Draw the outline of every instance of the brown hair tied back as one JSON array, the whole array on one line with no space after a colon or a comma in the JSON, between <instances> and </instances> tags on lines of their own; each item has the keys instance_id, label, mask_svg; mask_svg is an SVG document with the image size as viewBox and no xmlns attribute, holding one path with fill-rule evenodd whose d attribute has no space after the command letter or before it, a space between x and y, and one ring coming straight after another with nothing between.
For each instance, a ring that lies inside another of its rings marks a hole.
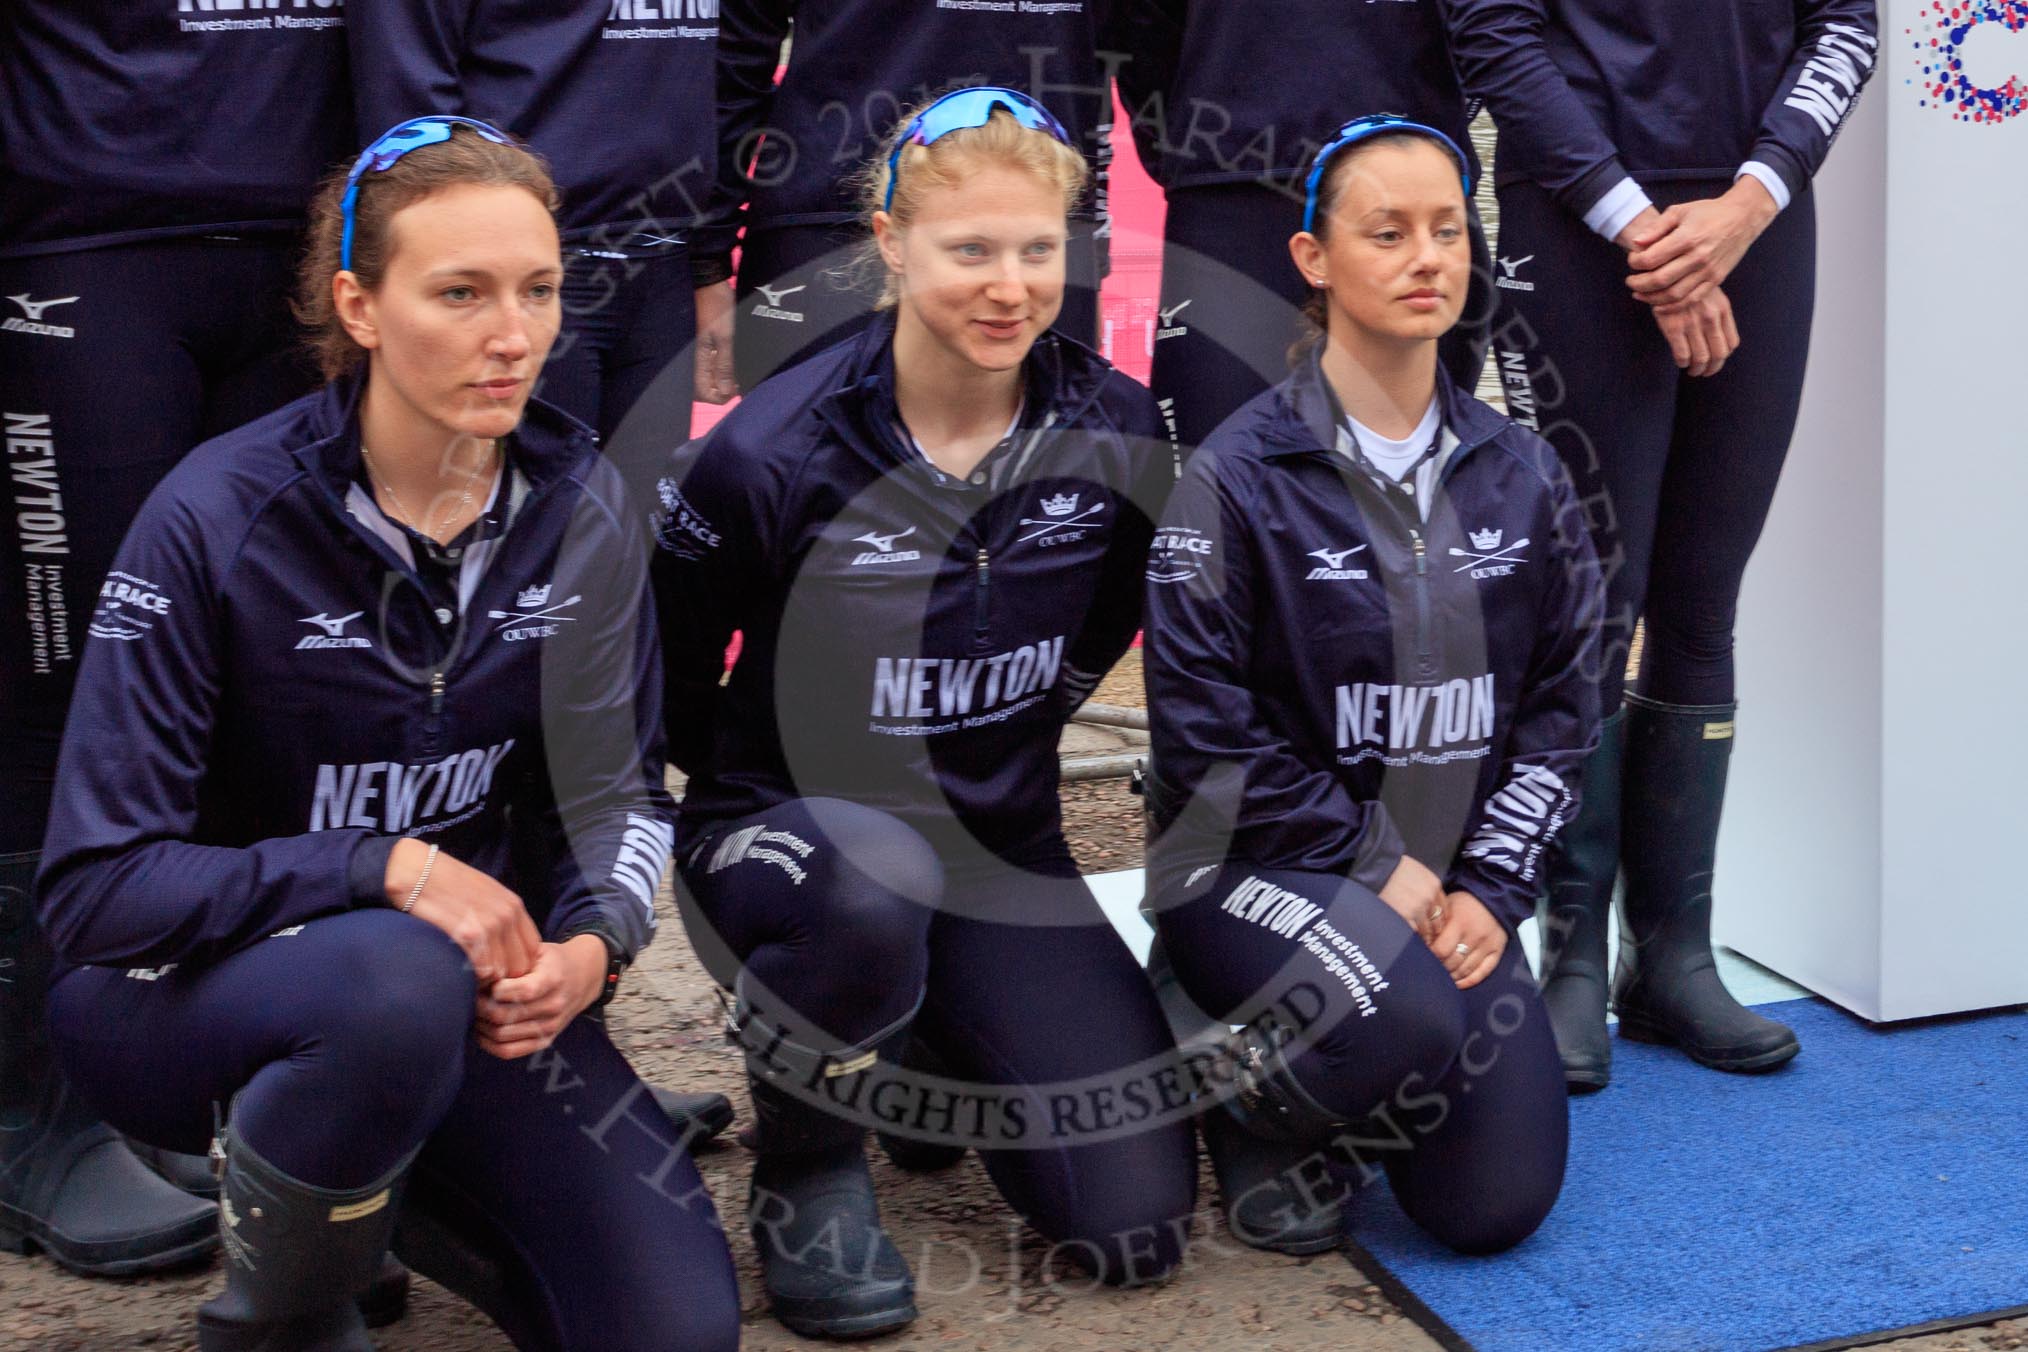
<instances>
[{"instance_id":1,"label":"brown hair tied back","mask_svg":"<svg viewBox=\"0 0 2028 1352\"><path fill-rule=\"evenodd\" d=\"M465 127L457 127L449 140L410 151L383 172L368 172L361 178L355 208L352 270L366 291L379 289L391 258L389 223L396 213L440 190L462 184L522 187L555 215L561 200L544 160L523 146L498 144ZM343 222L341 206L350 164L328 175L311 204L305 253L298 271L293 314L306 329L306 341L324 378L335 379L359 369L367 355L338 321L331 282L340 269Z\"/></svg>"}]
</instances>

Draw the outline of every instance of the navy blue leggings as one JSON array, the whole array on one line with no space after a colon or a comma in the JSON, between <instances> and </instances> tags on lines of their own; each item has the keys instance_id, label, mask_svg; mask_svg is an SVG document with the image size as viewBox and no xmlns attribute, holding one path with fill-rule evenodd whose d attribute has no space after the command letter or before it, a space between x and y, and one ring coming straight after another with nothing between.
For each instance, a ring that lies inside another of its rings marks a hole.
<instances>
[{"instance_id":1,"label":"navy blue leggings","mask_svg":"<svg viewBox=\"0 0 2028 1352\"><path fill-rule=\"evenodd\" d=\"M1164 231L1164 261L1150 384L1183 447L1198 446L1232 411L1288 375L1288 350L1307 330L1300 314L1309 292L1290 255L1287 241L1302 227L1303 202L1273 188L1250 183L1181 189L1169 195ZM1469 392L1483 367L1493 307L1490 258L1475 213L1471 222L1473 278L1459 324L1440 341L1441 357L1453 378Z\"/></svg>"},{"instance_id":2,"label":"navy blue leggings","mask_svg":"<svg viewBox=\"0 0 2028 1352\"><path fill-rule=\"evenodd\" d=\"M735 363L741 389L750 390L772 374L859 331L870 319L885 278L884 270L854 264L868 233L859 224L848 224L780 227L749 232L743 245L737 280ZM1055 328L1087 346L1095 346L1098 323L1099 254L1090 222L1072 221L1068 253L1068 284Z\"/></svg>"},{"instance_id":3,"label":"navy blue leggings","mask_svg":"<svg viewBox=\"0 0 2028 1352\"><path fill-rule=\"evenodd\" d=\"M609 445L632 412L644 423L643 433L663 448L689 437L695 351L695 294L687 250L677 247L641 257L611 258L566 245L562 329L543 369L537 394L595 429Z\"/></svg>"},{"instance_id":4,"label":"navy blue leggings","mask_svg":"<svg viewBox=\"0 0 2028 1352\"><path fill-rule=\"evenodd\" d=\"M50 1031L71 1081L116 1127L174 1151L201 1152L211 1137L214 1111L231 1105L237 1130L254 1151L305 1183L354 1188L381 1176L418 1148L416 1191L459 1198L466 1225L479 1218L487 1248L514 1256L553 1347L610 1349L731 1348L737 1345L739 1304L731 1262L711 1201L678 1135L595 1018L580 1017L543 1053L503 1062L469 1043L475 987L463 955L440 931L387 909L327 916L269 938L206 967L132 970L80 967L59 978L50 999Z\"/></svg>"},{"instance_id":5,"label":"navy blue leggings","mask_svg":"<svg viewBox=\"0 0 2028 1352\"><path fill-rule=\"evenodd\" d=\"M315 385L287 306L299 244L289 235L186 238L0 260L0 309L18 320L27 316L16 295L37 304L46 332L0 330L0 397L9 474L0 540L0 706L9 722L0 743L0 855L40 849L62 729L96 596L116 551L147 493L198 442L267 413Z\"/></svg>"},{"instance_id":6,"label":"navy blue leggings","mask_svg":"<svg viewBox=\"0 0 2028 1352\"><path fill-rule=\"evenodd\" d=\"M1513 937L1494 975L1461 992L1425 943L1374 892L1327 874L1256 867L1237 860L1191 884L1166 889L1151 899L1162 940L1184 990L1211 1015L1237 1025L1267 1016L1301 1031L1290 1070L1312 1099L1356 1125L1341 1138L1363 1171L1383 1168L1403 1209L1435 1238L1464 1253L1492 1253L1522 1241L1545 1219L1561 1190L1568 1144L1567 1094L1559 1055L1525 955Z\"/></svg>"},{"instance_id":7,"label":"navy blue leggings","mask_svg":"<svg viewBox=\"0 0 2028 1352\"><path fill-rule=\"evenodd\" d=\"M1753 246L1725 283L1742 344L1716 376L1693 379L1678 370L1650 309L1625 289L1626 257L1530 183L1500 187L1503 312L1496 323L1495 348L1513 416L1538 429L1557 448L1575 483L1604 575L1607 595L1599 677L1603 710L1617 709L1636 620L1647 619L1638 689L1657 700L1690 705L1726 704L1735 697L1733 631L1742 577L1767 517L1795 426L1810 340L1816 261L1814 198L1800 193ZM1657 206L1718 195L1726 183L1650 184Z\"/></svg>"},{"instance_id":8,"label":"navy blue leggings","mask_svg":"<svg viewBox=\"0 0 2028 1352\"><path fill-rule=\"evenodd\" d=\"M947 1099L934 1126L975 1145L1002 1196L1035 1229L1110 1283L1144 1282L1167 1274L1179 1262L1194 1201L1195 1169L1187 1103L1166 1025L1146 979L1061 847L1026 865L947 874L922 836L891 815L841 800L807 799L713 826L681 852L682 905L693 944L718 981L761 999L783 999L840 1047L859 1044L919 1008L912 1031L952 1080L968 1082L980 1092L954 1111ZM1166 1115L1159 1099L1176 1089Z\"/></svg>"}]
</instances>

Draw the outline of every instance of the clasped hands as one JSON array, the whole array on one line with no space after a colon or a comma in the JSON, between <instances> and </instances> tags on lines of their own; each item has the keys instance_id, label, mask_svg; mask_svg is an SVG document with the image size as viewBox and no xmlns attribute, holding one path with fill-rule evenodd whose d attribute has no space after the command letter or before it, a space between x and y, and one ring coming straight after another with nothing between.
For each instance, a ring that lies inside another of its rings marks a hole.
<instances>
[{"instance_id":1,"label":"clasped hands","mask_svg":"<svg viewBox=\"0 0 2028 1352\"><path fill-rule=\"evenodd\" d=\"M1507 944L1507 931L1476 896L1462 890L1445 892L1439 877L1414 857L1404 855L1378 894L1428 944L1460 990L1477 985L1493 972Z\"/></svg>"},{"instance_id":2,"label":"clasped hands","mask_svg":"<svg viewBox=\"0 0 2028 1352\"><path fill-rule=\"evenodd\" d=\"M1755 176L1743 175L1721 196L1679 204L1660 211L1650 206L1623 229L1615 241L1627 252L1630 271L1626 284L1636 298L1650 305L1678 366L1694 378L1715 375L1741 343L1731 307L1721 285L1779 210L1767 189Z\"/></svg>"},{"instance_id":3,"label":"clasped hands","mask_svg":"<svg viewBox=\"0 0 2028 1352\"><path fill-rule=\"evenodd\" d=\"M482 1050L502 1059L515 1059L548 1047L570 1022L599 997L609 957L604 941L595 935L578 935L559 943L543 942L518 895L481 871L440 851L410 913L443 931L466 955L478 984L474 1034ZM409 897L429 849L417 839L399 841L389 857L384 887L391 904L398 905Z\"/></svg>"}]
</instances>

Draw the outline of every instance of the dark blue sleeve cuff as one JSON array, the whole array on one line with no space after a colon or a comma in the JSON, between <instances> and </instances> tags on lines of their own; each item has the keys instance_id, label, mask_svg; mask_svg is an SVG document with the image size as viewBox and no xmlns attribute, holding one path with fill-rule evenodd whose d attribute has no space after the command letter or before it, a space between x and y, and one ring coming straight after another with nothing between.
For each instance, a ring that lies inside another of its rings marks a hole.
<instances>
[{"instance_id":1,"label":"dark blue sleeve cuff","mask_svg":"<svg viewBox=\"0 0 2028 1352\"><path fill-rule=\"evenodd\" d=\"M353 852L348 868L349 890L355 908L388 904L385 888L385 877L392 851L403 837L384 835L364 837Z\"/></svg>"}]
</instances>

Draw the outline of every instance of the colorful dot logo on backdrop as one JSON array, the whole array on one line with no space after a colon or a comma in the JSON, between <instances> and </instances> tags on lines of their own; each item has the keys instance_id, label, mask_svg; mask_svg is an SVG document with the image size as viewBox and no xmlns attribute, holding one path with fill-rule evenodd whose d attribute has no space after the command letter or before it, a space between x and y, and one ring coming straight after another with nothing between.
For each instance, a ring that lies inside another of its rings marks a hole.
<instances>
[{"instance_id":1,"label":"colorful dot logo on backdrop","mask_svg":"<svg viewBox=\"0 0 2028 1352\"><path fill-rule=\"evenodd\" d=\"M2016 34L2028 28L2028 0L1970 0L1954 4L1946 0L1933 0L1920 19L1920 29L1904 30L1912 36L1925 92L1920 104L1948 110L1953 120L1990 124L2002 122L2028 111L2028 81L2020 74L2009 75L2003 84L1991 87L1978 86L1965 74L1961 52L1971 31L1984 24L1997 24Z\"/></svg>"}]
</instances>

